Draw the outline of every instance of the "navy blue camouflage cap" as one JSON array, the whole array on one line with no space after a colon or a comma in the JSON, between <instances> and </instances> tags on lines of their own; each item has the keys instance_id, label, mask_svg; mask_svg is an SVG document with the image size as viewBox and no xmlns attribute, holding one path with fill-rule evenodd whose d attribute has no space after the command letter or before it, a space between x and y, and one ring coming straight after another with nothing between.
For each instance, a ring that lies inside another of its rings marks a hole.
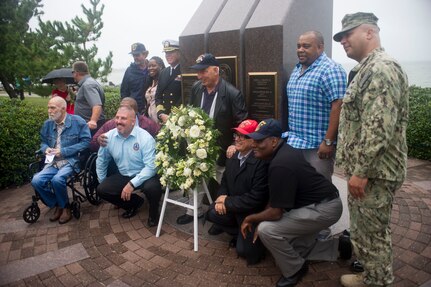
<instances>
[{"instance_id":1,"label":"navy blue camouflage cap","mask_svg":"<svg viewBox=\"0 0 431 287\"><path fill-rule=\"evenodd\" d=\"M219 66L219 62L217 60L212 54L208 53L201 55L196 59L196 64L190 67L191 69L200 70L206 69L207 67L212 66Z\"/></svg>"},{"instance_id":2,"label":"navy blue camouflage cap","mask_svg":"<svg viewBox=\"0 0 431 287\"><path fill-rule=\"evenodd\" d=\"M140 43L136 43L132 44L131 48L131 52L128 54L138 54L148 52L146 49L144 44Z\"/></svg>"},{"instance_id":3,"label":"navy blue camouflage cap","mask_svg":"<svg viewBox=\"0 0 431 287\"><path fill-rule=\"evenodd\" d=\"M342 22L342 30L334 35L333 37L334 41L339 42L340 42L345 33L363 24L369 24L377 26L378 19L373 13L361 12L356 12L358 13L351 14L347 14L343 17Z\"/></svg>"},{"instance_id":4,"label":"navy blue camouflage cap","mask_svg":"<svg viewBox=\"0 0 431 287\"><path fill-rule=\"evenodd\" d=\"M255 140L260 140L264 139L268 137L276 137L280 138L282 133L282 128L280 123L277 119L269 118L271 119L266 119L261 121L258 125L255 131L255 132L246 135L246 137L248 137Z\"/></svg>"}]
</instances>

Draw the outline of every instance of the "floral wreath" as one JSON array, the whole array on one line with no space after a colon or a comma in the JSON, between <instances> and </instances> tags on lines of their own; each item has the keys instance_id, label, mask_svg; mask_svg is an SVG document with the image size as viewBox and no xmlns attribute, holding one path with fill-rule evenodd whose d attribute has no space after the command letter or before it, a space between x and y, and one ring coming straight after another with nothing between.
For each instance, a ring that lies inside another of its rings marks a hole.
<instances>
[{"instance_id":1,"label":"floral wreath","mask_svg":"<svg viewBox=\"0 0 431 287\"><path fill-rule=\"evenodd\" d=\"M157 135L156 151L157 151L155 163L160 177L160 181L163 186L168 186L172 189L177 189L188 190L193 188L204 179L209 179L215 175L215 165L219 152L219 148L216 142L220 132L213 128L213 121L202 109L189 106L186 107L181 105L180 107L173 107L169 117L166 123Z\"/></svg>"}]
</instances>

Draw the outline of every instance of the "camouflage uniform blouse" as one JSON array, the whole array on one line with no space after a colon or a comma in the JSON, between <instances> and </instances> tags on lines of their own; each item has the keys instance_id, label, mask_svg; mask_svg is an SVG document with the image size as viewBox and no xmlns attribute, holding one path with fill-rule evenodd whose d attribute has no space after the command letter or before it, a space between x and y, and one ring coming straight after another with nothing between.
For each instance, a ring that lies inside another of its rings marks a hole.
<instances>
[{"instance_id":1,"label":"camouflage uniform blouse","mask_svg":"<svg viewBox=\"0 0 431 287\"><path fill-rule=\"evenodd\" d=\"M343 102L340 118L337 154L337 165L343 168L348 176L354 175L366 178L374 178L400 182L404 180L406 173L407 150L406 137L406 131L408 119L408 82L407 77L399 64L386 53L383 48L377 48L356 66L352 71L358 71L347 90Z\"/></svg>"}]
</instances>

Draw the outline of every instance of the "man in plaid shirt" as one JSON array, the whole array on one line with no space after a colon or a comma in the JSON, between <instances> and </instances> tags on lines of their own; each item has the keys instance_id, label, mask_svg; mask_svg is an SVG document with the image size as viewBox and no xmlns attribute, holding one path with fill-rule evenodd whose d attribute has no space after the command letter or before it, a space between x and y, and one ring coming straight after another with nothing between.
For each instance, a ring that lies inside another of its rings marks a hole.
<instances>
[{"instance_id":1,"label":"man in plaid shirt","mask_svg":"<svg viewBox=\"0 0 431 287\"><path fill-rule=\"evenodd\" d=\"M320 173L330 180L333 173L335 158L335 147L342 100L346 90L346 74L343 68L328 57L324 52L324 42L322 34L316 31L308 31L301 35L297 43L297 53L299 62L294 69L287 85L288 107L288 130L284 135L287 139L287 143L297 149L301 149L306 160Z\"/></svg>"}]
</instances>

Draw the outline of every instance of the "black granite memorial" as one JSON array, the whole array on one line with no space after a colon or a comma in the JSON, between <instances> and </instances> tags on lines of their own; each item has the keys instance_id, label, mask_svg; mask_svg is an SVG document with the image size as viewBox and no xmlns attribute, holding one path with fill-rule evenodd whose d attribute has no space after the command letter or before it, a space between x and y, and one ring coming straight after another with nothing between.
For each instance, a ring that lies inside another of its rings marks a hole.
<instances>
[{"instance_id":1,"label":"black granite memorial","mask_svg":"<svg viewBox=\"0 0 431 287\"><path fill-rule=\"evenodd\" d=\"M221 75L242 91L245 96L250 118L260 120L266 117L273 117L282 121L283 125L287 127L287 104L285 87L292 69L297 62L296 49L296 42L301 33L311 30L316 30L321 32L325 40L325 52L331 57L332 41L332 22L333 0L204 0L190 20L179 38L180 45L183 56L181 60L182 72L188 74L194 72L188 68L194 64L196 58L201 54L208 52L213 54L222 61ZM235 65L236 73L232 72Z\"/></svg>"}]
</instances>

